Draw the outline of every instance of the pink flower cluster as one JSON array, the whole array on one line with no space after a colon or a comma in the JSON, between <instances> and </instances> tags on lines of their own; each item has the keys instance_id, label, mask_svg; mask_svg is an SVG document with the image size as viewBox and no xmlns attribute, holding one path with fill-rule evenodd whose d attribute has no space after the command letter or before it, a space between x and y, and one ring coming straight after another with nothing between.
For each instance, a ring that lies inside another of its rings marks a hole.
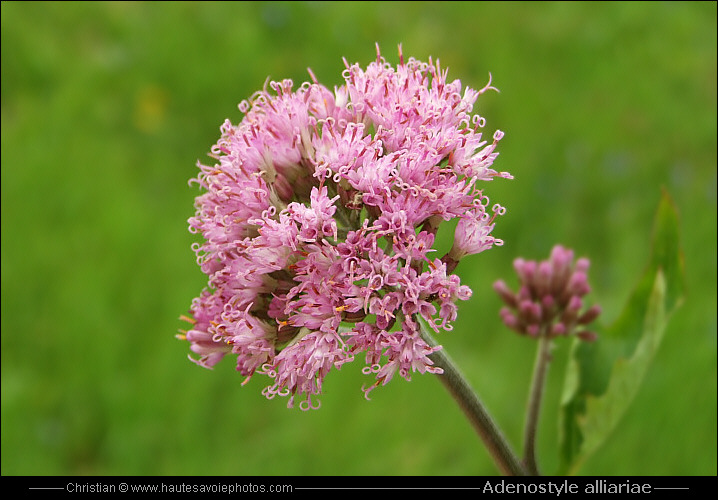
<instances>
[{"instance_id":1,"label":"pink flower cluster","mask_svg":"<svg viewBox=\"0 0 718 500\"><path fill-rule=\"evenodd\" d=\"M518 258L513 263L520 280L520 288L517 293L511 292L505 282L500 280L494 284L494 288L508 307L503 307L500 312L503 322L510 328L520 333L533 337L546 336L550 337L567 336L574 333L583 340L592 341L596 339L596 333L581 329L597 318L601 311L599 306L595 305L581 312L584 306L582 298L591 291L586 277L590 261L585 258L578 259L574 266L572 250L556 245L552 251L549 259L539 263Z\"/></svg>"},{"instance_id":2,"label":"pink flower cluster","mask_svg":"<svg viewBox=\"0 0 718 500\"><path fill-rule=\"evenodd\" d=\"M511 175L491 169L502 132L496 131L488 142L480 131L485 119L470 113L478 96L491 88L490 84L478 91L462 87L460 80L449 81L438 63L404 60L399 47L400 64L395 68L384 61L377 46L377 59L366 68L345 62L344 84L332 92L313 79L294 90L292 81L273 82L238 106L245 116L237 126L226 120L210 156L217 162L210 166L198 163L200 172L195 181L204 192L195 199L196 215L189 219L190 231L201 234L205 242L194 245L198 263L208 276L208 286L191 305L190 329L184 332L199 365L210 368L231 352L237 359L237 370L248 379L258 373L272 379L263 392L269 398L288 395L288 407L299 401L301 409L313 408L327 373L365 352L365 373L375 375L375 382L364 393L390 381L396 372L408 380L413 372L440 372L428 357L434 350L420 336L419 317L434 330L449 330L457 315L456 301L469 299L471 292L452 271L461 258L501 243L490 235L502 207L490 204L477 183ZM453 250L442 258L432 258L434 239L440 222L459 218Z\"/></svg>"}]
</instances>

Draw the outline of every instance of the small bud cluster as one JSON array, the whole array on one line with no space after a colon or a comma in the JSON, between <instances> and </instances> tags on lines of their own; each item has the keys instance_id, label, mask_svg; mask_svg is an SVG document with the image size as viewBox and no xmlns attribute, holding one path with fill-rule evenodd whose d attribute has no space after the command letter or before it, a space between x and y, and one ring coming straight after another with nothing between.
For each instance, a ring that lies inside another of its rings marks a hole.
<instances>
[{"instance_id":1,"label":"small bud cluster","mask_svg":"<svg viewBox=\"0 0 718 500\"><path fill-rule=\"evenodd\" d=\"M593 341L597 338L596 334L583 328L597 318L601 310L599 306L595 305L585 310L582 298L591 291L586 277L590 261L585 258L578 259L573 266L573 251L558 245L553 248L549 259L539 263L518 258L513 263L520 280L520 290L516 293L512 292L503 280L498 280L493 287L508 307L503 307L500 312L501 317L506 326L522 334L537 338L541 336L556 337L574 334L583 340Z\"/></svg>"}]
</instances>

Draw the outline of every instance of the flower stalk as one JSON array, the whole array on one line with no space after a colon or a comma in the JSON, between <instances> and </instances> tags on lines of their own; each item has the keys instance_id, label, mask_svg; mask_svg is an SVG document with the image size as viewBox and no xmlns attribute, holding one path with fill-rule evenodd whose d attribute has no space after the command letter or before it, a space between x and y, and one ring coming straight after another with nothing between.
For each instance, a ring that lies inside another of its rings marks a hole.
<instances>
[{"instance_id":1,"label":"flower stalk","mask_svg":"<svg viewBox=\"0 0 718 500\"><path fill-rule=\"evenodd\" d=\"M552 340L546 335L542 335L538 343L537 353L532 380L527 409L527 414L524 437L524 464L529 475L540 475L536 459L536 438L541 405L548 368L551 358Z\"/></svg>"},{"instance_id":2,"label":"flower stalk","mask_svg":"<svg viewBox=\"0 0 718 500\"><path fill-rule=\"evenodd\" d=\"M524 438L524 464L529 475L539 475L536 453L536 438L541 405L554 338L574 335L584 341L596 341L596 333L585 329L600 313L601 309L597 304L585 310L583 298L591 290L586 277L590 262L585 258L578 259L574 265L574 252L557 244L552 250L549 259L541 262L529 261L520 258L514 259L514 266L519 278L520 288L514 293L502 279L494 283L494 288L506 305L499 313L506 326L520 334L538 341L537 353L528 401Z\"/></svg>"},{"instance_id":3,"label":"flower stalk","mask_svg":"<svg viewBox=\"0 0 718 500\"><path fill-rule=\"evenodd\" d=\"M433 362L434 366L442 369L443 373L437 375L442 383L456 401L483 442L495 463L504 475L513 476L522 476L527 475L527 471L473 389L467 380L444 350L442 349L432 353L429 357ZM436 347L437 343L428 331L423 323L421 323L421 335L424 341L431 347Z\"/></svg>"}]
</instances>

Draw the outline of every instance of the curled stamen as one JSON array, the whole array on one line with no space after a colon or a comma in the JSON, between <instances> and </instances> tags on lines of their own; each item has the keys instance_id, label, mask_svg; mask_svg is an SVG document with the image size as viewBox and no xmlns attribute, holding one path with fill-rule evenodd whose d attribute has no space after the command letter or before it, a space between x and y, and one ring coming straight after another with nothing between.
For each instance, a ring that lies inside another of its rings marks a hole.
<instances>
[{"instance_id":1,"label":"curled stamen","mask_svg":"<svg viewBox=\"0 0 718 500\"><path fill-rule=\"evenodd\" d=\"M277 394L276 390L273 386L269 386L264 388L261 392L262 396L263 395L269 400L273 399Z\"/></svg>"},{"instance_id":2,"label":"curled stamen","mask_svg":"<svg viewBox=\"0 0 718 500\"><path fill-rule=\"evenodd\" d=\"M261 366L261 369L256 372L258 373L269 376L271 378L275 378L276 376L276 372L271 364L267 363L266 363Z\"/></svg>"},{"instance_id":3,"label":"curled stamen","mask_svg":"<svg viewBox=\"0 0 718 500\"><path fill-rule=\"evenodd\" d=\"M500 216L505 214L506 212L506 208L497 203L492 207L492 211Z\"/></svg>"},{"instance_id":4,"label":"curled stamen","mask_svg":"<svg viewBox=\"0 0 718 500\"><path fill-rule=\"evenodd\" d=\"M369 393L373 390L379 385L379 381L377 381L367 388L363 385L361 389L364 393L364 396L367 401L370 401Z\"/></svg>"},{"instance_id":5,"label":"curled stamen","mask_svg":"<svg viewBox=\"0 0 718 500\"><path fill-rule=\"evenodd\" d=\"M492 79L492 75L489 71L489 81L486 85L485 87L478 91L479 96L480 95L489 90L495 90L496 92L500 92L499 90L491 85Z\"/></svg>"},{"instance_id":6,"label":"curled stamen","mask_svg":"<svg viewBox=\"0 0 718 500\"><path fill-rule=\"evenodd\" d=\"M471 119L471 123L476 127L482 128L484 127L486 123L486 119L483 117L479 115L474 115Z\"/></svg>"}]
</instances>

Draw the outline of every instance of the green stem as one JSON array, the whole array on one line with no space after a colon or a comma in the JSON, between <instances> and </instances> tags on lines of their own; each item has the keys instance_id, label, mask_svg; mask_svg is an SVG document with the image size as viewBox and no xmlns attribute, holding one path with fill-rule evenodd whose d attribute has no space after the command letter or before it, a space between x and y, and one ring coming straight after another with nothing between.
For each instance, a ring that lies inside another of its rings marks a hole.
<instances>
[{"instance_id":1,"label":"green stem","mask_svg":"<svg viewBox=\"0 0 718 500\"><path fill-rule=\"evenodd\" d=\"M527 474L526 470L493 420L475 392L447 354L442 348L429 356L436 367L443 369L443 374L437 376L454 398L484 443L493 459L503 474L513 476L522 476ZM421 326L421 336L429 346L434 347L438 345L429 332L423 322L419 322Z\"/></svg>"},{"instance_id":2,"label":"green stem","mask_svg":"<svg viewBox=\"0 0 718 500\"><path fill-rule=\"evenodd\" d=\"M524 463L530 475L540 475L538 469L536 458L536 437L541 404L548 367L551 359L551 353L552 341L544 331L539 340L534 370L527 411L527 417L525 429L524 450Z\"/></svg>"}]
</instances>

